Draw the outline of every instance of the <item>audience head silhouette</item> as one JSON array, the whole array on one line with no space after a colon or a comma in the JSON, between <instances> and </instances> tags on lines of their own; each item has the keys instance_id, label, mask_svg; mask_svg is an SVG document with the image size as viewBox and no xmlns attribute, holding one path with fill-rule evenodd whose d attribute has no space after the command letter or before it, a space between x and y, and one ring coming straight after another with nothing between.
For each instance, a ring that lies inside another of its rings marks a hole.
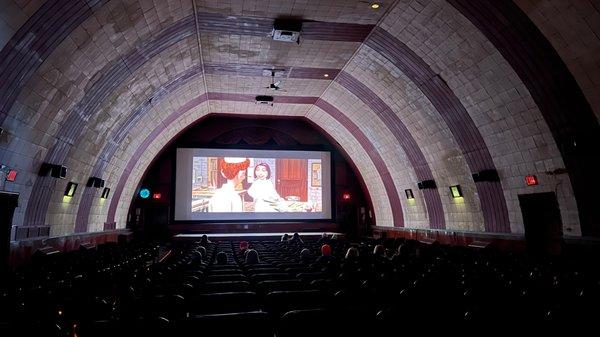
<instances>
[{"instance_id":1,"label":"audience head silhouette","mask_svg":"<svg viewBox=\"0 0 600 337\"><path fill-rule=\"evenodd\" d=\"M222 251L220 251L216 256L216 263L220 265L224 265L228 263L228 257L226 253Z\"/></svg>"},{"instance_id":2,"label":"audience head silhouette","mask_svg":"<svg viewBox=\"0 0 600 337\"><path fill-rule=\"evenodd\" d=\"M260 263L259 258L258 252L256 250L252 249L248 249L246 253L245 260L245 264L256 264Z\"/></svg>"},{"instance_id":3,"label":"audience head silhouette","mask_svg":"<svg viewBox=\"0 0 600 337\"><path fill-rule=\"evenodd\" d=\"M332 249L330 245L329 244L325 244L321 246L321 255L324 256L330 256L332 252Z\"/></svg>"}]
</instances>

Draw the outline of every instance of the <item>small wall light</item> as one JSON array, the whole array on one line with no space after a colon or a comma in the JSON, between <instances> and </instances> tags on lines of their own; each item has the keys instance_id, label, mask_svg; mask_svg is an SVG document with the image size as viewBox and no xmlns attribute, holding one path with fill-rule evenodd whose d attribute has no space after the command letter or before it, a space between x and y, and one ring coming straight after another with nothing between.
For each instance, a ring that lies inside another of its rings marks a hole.
<instances>
[{"instance_id":1,"label":"small wall light","mask_svg":"<svg viewBox=\"0 0 600 337\"><path fill-rule=\"evenodd\" d=\"M406 198L409 199L414 199L414 195L412 189L405 189Z\"/></svg>"},{"instance_id":2,"label":"small wall light","mask_svg":"<svg viewBox=\"0 0 600 337\"><path fill-rule=\"evenodd\" d=\"M110 188L106 187L103 190L101 197L103 199L107 199L109 195L110 191Z\"/></svg>"},{"instance_id":3,"label":"small wall light","mask_svg":"<svg viewBox=\"0 0 600 337\"><path fill-rule=\"evenodd\" d=\"M450 190L453 198L459 198L463 196L462 193L462 191L460 185L453 185L455 186L450 186Z\"/></svg>"},{"instance_id":4,"label":"small wall light","mask_svg":"<svg viewBox=\"0 0 600 337\"><path fill-rule=\"evenodd\" d=\"M78 185L78 184L73 182L69 182L66 187L66 189L64 195L68 197L73 197L77 189Z\"/></svg>"}]
</instances>

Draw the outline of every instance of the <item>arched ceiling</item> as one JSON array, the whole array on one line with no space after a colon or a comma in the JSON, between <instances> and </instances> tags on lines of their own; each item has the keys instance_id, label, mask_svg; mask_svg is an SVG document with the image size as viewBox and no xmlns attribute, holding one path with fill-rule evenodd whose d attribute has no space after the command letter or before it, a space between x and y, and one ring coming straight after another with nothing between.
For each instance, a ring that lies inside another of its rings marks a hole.
<instances>
[{"instance_id":1,"label":"arched ceiling","mask_svg":"<svg viewBox=\"0 0 600 337\"><path fill-rule=\"evenodd\" d=\"M598 235L599 213L593 202L599 181L595 174L599 130L595 78L579 70L594 71L599 53L579 52L586 59L578 61L554 33L565 27L552 14L540 20L540 13L546 13L547 2L517 1L418 0L380 1L381 7L374 11L368 2L355 0L309 1L206 1L202 0L158 1L142 0L52 1L0 0L0 123L5 131L0 138L0 162L19 171L18 179L4 188L21 193L21 202L14 219L17 230L50 226L50 236L124 227L130 201L147 167L160 150L180 132L205 115L223 113L301 116L310 119L342 146L364 179L380 226L441 229L523 234L518 194L556 191L566 235ZM300 45L274 41L269 37L275 17L303 19L303 28ZM43 161L68 166L69 170L66 182L37 174ZM110 200L99 199L100 190L83 186L90 176L102 177L111 189ZM273 92L266 88L272 80L262 72L273 67L284 70L280 78L285 91ZM501 182L474 182L472 174L485 170L498 170ZM82 186L73 199L62 197L67 181L76 181ZM274 94L274 106L255 105L255 95ZM461 184L464 198L451 199L448 186ZM540 185L525 187L523 176L537 174ZM438 188L419 190L416 183L434 179ZM556 13L576 18L586 13L579 10L562 9ZM418 198L406 202L403 190L411 188ZM570 20L577 28L594 19ZM588 36L585 40L592 47L599 43ZM590 24L587 31L595 31L597 26Z\"/></svg>"}]
</instances>

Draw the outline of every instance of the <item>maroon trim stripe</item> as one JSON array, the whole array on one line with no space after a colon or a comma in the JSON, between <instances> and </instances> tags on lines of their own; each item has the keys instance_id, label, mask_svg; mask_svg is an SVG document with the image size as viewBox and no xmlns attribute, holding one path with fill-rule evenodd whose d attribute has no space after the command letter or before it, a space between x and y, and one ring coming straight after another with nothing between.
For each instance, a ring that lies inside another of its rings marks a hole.
<instances>
[{"instance_id":1,"label":"maroon trim stripe","mask_svg":"<svg viewBox=\"0 0 600 337\"><path fill-rule=\"evenodd\" d=\"M138 106L117 129L113 131L111 138L104 147L100 153L92 171L91 176L101 177L103 170L110 161L125 137L137 124L146 113L150 109L165 97L201 74L201 67L195 67L188 70L175 79L156 90L149 98ZM206 63L204 69L207 73L220 74L225 74L234 73L240 76L262 76L262 71L271 67L261 65L219 64L211 64L207 67ZM85 186L78 209L75 225L75 232L86 232L90 213L94 198L96 194L96 189ZM283 75L298 78L313 78L317 74L324 70L320 68L281 67L287 72ZM308 98L300 102L303 104L312 104L315 99ZM253 96L245 95L247 96L242 98L246 101L253 101ZM276 97L277 102L285 102L286 98ZM339 69L328 69L328 73L337 73ZM319 75L318 79L325 79Z\"/></svg>"},{"instance_id":2,"label":"maroon trim stripe","mask_svg":"<svg viewBox=\"0 0 600 337\"><path fill-rule=\"evenodd\" d=\"M365 85L347 72L343 71L336 77L336 82L362 101L366 105L375 112L375 113L388 128L401 146L414 170L419 181L434 179L430 168L421 150L412 135L395 113L381 98ZM424 190L424 198L431 228L440 229L445 229L445 221L443 208L440 196L437 190L429 190Z\"/></svg>"},{"instance_id":3,"label":"maroon trim stripe","mask_svg":"<svg viewBox=\"0 0 600 337\"><path fill-rule=\"evenodd\" d=\"M270 18L258 18L227 16L216 13L198 13L198 27L200 31L211 33L243 35L258 36L268 36L272 33L274 21ZM344 23L328 22L310 21L312 22L303 22L302 28L301 39L350 42L362 42L367 36L375 25Z\"/></svg>"},{"instance_id":4,"label":"maroon trim stripe","mask_svg":"<svg viewBox=\"0 0 600 337\"><path fill-rule=\"evenodd\" d=\"M590 236L600 236L600 208L597 204L597 194L600 189L600 178L597 173L599 162L597 154L600 147L600 126L586 98L569 70L551 44L528 17L513 1L470 0L447 0L451 4L489 39L515 71L526 86L544 118L552 134L565 163L574 192L578 210L582 234Z\"/></svg>"},{"instance_id":5,"label":"maroon trim stripe","mask_svg":"<svg viewBox=\"0 0 600 337\"><path fill-rule=\"evenodd\" d=\"M206 74L217 75L226 75L247 76L262 77L265 70L272 69L273 65L247 64L227 64L205 63L204 66L204 70ZM283 70L282 73L278 75L277 79L289 77L290 78L324 80L329 80L334 77L339 73L340 69L334 68L320 68L300 67L278 66L275 69ZM325 73L329 75L328 77L324 77Z\"/></svg>"},{"instance_id":6,"label":"maroon trim stripe","mask_svg":"<svg viewBox=\"0 0 600 337\"><path fill-rule=\"evenodd\" d=\"M91 15L95 9L103 5L107 1L76 1L62 0L54 1L50 0L45 3L27 20L4 47L0 53L0 125L3 123L19 94L27 82L48 56L71 32Z\"/></svg>"},{"instance_id":7,"label":"maroon trim stripe","mask_svg":"<svg viewBox=\"0 0 600 337\"><path fill-rule=\"evenodd\" d=\"M357 140L372 160L384 184L392 211L394 227L404 227L404 222L402 208L397 190L395 186L394 181L378 151L354 122L331 104L322 99L318 99L315 105L330 115L346 128Z\"/></svg>"},{"instance_id":8,"label":"maroon trim stripe","mask_svg":"<svg viewBox=\"0 0 600 337\"><path fill-rule=\"evenodd\" d=\"M196 33L196 22L193 16L188 16L170 26L154 36L150 41L143 41L127 55L121 59L115 60L98 73L103 75L92 86L83 99L68 116L57 136L57 141L54 146L50 148L43 161L58 164L63 164L67 157L72 145L76 143L88 122L92 118L99 107L126 79L130 73L138 69L148 60L175 43ZM262 34L267 21L272 23L272 19L250 18L236 18L228 17L218 14L200 14L198 18L198 24L201 28L216 32L227 33L232 29L238 34L254 35ZM25 213L24 225L43 223L45 219L50 199L52 193L31 193ZM336 24L331 26L326 23L315 23L315 27L321 27L321 32L331 31L333 41L338 38L336 32L348 24ZM38 177L34 183L33 191L38 191L40 187L54 189L55 181ZM347 27L349 33L359 28L363 25L351 25ZM239 27L244 27L240 32Z\"/></svg>"},{"instance_id":9,"label":"maroon trim stripe","mask_svg":"<svg viewBox=\"0 0 600 337\"><path fill-rule=\"evenodd\" d=\"M298 97L285 103L304 104L297 102L311 101L317 106L330 115L339 122L358 140L365 151L373 161L376 168L384 183L392 211L393 216L394 226L403 227L403 215L399 197L392 178L383 160L373 145L355 123L346 116L331 104L323 100L316 97ZM202 95L187 103L171 115L151 132L137 149L128 162L118 182L111 200L105 225L105 229L112 228L115 226L115 215L119 201L128 178L140 157L151 143L157 137L173 122L188 111L206 101L208 96L226 100L230 98L239 99L239 95L234 94L216 93L210 93L207 95Z\"/></svg>"},{"instance_id":10,"label":"maroon trim stripe","mask_svg":"<svg viewBox=\"0 0 600 337\"><path fill-rule=\"evenodd\" d=\"M378 52L392 63L410 79L424 94L428 98L444 120L455 138L466 160L469 167L473 173L488 169L495 169L494 163L481 134L466 110L452 90L442 78L432 70L429 65L406 45L383 29L377 27L365 42L369 47ZM510 226L507 207L500 182L475 183L479 195L486 232L510 232ZM488 185L499 185L489 189Z\"/></svg>"}]
</instances>

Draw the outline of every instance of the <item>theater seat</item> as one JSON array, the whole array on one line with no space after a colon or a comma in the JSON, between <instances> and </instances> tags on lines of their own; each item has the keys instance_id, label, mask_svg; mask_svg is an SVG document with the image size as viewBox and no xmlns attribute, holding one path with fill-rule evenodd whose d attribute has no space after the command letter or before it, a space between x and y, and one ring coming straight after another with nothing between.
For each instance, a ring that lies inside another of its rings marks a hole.
<instances>
[{"instance_id":1,"label":"theater seat","mask_svg":"<svg viewBox=\"0 0 600 337\"><path fill-rule=\"evenodd\" d=\"M207 273L212 276L217 275L233 275L240 274L242 273L240 269L234 268L236 269L233 268L229 269L219 269L211 270Z\"/></svg>"},{"instance_id":2,"label":"theater seat","mask_svg":"<svg viewBox=\"0 0 600 337\"><path fill-rule=\"evenodd\" d=\"M177 323L177 333L172 336L224 336L231 337L235 336L252 337L273 337L273 327L266 312L258 311L251 311L249 312L241 312L218 314L196 315Z\"/></svg>"},{"instance_id":3,"label":"theater seat","mask_svg":"<svg viewBox=\"0 0 600 337\"><path fill-rule=\"evenodd\" d=\"M298 273L296 277L305 282L309 283L313 281L314 280L326 278L326 277L327 276L320 272L309 272L305 273Z\"/></svg>"},{"instance_id":4,"label":"theater seat","mask_svg":"<svg viewBox=\"0 0 600 337\"><path fill-rule=\"evenodd\" d=\"M279 273L282 271L278 268L273 267L271 268L266 268L252 269L248 269L248 274L251 275L258 274L275 273Z\"/></svg>"},{"instance_id":5,"label":"theater seat","mask_svg":"<svg viewBox=\"0 0 600 337\"><path fill-rule=\"evenodd\" d=\"M275 291L286 291L303 290L307 288L306 285L299 280L295 279L289 279L285 280L270 280L262 281L257 283L257 287L260 292L264 294Z\"/></svg>"},{"instance_id":6,"label":"theater seat","mask_svg":"<svg viewBox=\"0 0 600 337\"><path fill-rule=\"evenodd\" d=\"M188 304L190 313L195 314L213 314L239 312L261 310L261 305L255 292L224 292L220 293L200 294L195 296Z\"/></svg>"},{"instance_id":7,"label":"theater seat","mask_svg":"<svg viewBox=\"0 0 600 337\"><path fill-rule=\"evenodd\" d=\"M209 293L230 292L244 292L250 290L250 283L247 281L224 281L220 282L208 282L200 287L200 293Z\"/></svg>"},{"instance_id":8,"label":"theater seat","mask_svg":"<svg viewBox=\"0 0 600 337\"><path fill-rule=\"evenodd\" d=\"M246 281L247 277L245 275L241 274L229 274L227 275L211 275L207 277L206 278L206 282L214 282L233 281Z\"/></svg>"},{"instance_id":9,"label":"theater seat","mask_svg":"<svg viewBox=\"0 0 600 337\"><path fill-rule=\"evenodd\" d=\"M251 280L258 283L258 282L270 280L283 280L290 279L290 275L286 273L261 273L259 274L255 274L251 276Z\"/></svg>"},{"instance_id":10,"label":"theater seat","mask_svg":"<svg viewBox=\"0 0 600 337\"><path fill-rule=\"evenodd\" d=\"M322 308L313 309L293 310L283 314L277 326L277 337L330 337L334 336L355 337L373 336L373 328L372 324L366 324L364 318L348 313Z\"/></svg>"},{"instance_id":11,"label":"theater seat","mask_svg":"<svg viewBox=\"0 0 600 337\"><path fill-rule=\"evenodd\" d=\"M265 307L267 311L275 317L281 317L281 315L288 311L295 310L321 308L326 307L330 301L330 297L318 290L300 290L296 291L274 291L267 294L265 298Z\"/></svg>"}]
</instances>

